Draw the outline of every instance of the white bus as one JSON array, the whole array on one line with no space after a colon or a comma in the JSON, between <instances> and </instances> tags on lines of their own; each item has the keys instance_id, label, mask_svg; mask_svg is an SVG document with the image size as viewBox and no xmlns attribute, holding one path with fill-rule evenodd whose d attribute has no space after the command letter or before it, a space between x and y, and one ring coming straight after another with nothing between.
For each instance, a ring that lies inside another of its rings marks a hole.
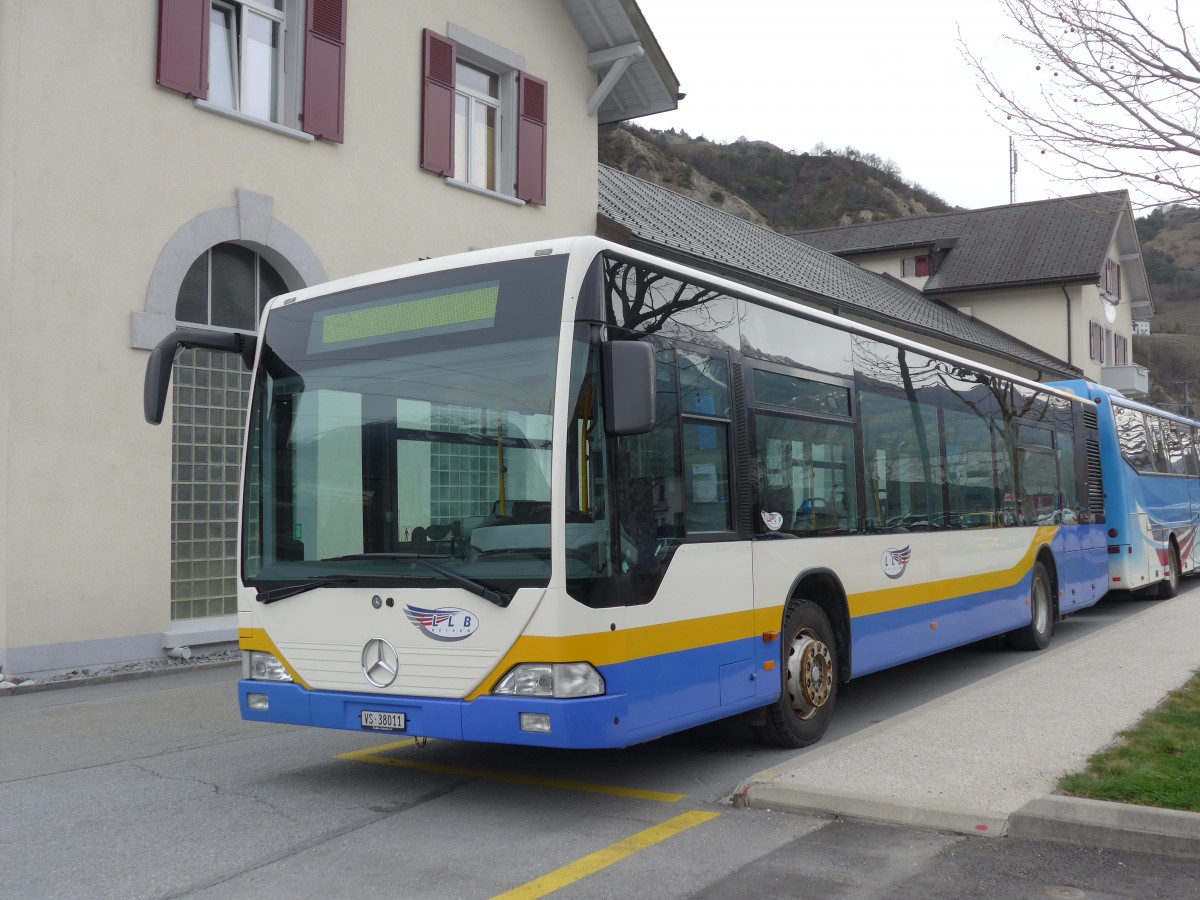
<instances>
[{"instance_id":1,"label":"white bus","mask_svg":"<svg viewBox=\"0 0 1200 900\"><path fill-rule=\"evenodd\" d=\"M147 420L161 420L173 356L179 345L235 350L254 366L241 510L238 622L244 665L238 692L244 719L465 740L575 748L621 747L740 713L768 743L800 747L820 738L834 708L839 682L983 638L1002 635L1018 648L1044 648L1058 618L1096 602L1108 587L1102 486L1087 474L1098 449L1094 403L710 275L588 236L432 259L322 285L272 299L254 337L175 332L151 355L145 397Z\"/></svg>"}]
</instances>

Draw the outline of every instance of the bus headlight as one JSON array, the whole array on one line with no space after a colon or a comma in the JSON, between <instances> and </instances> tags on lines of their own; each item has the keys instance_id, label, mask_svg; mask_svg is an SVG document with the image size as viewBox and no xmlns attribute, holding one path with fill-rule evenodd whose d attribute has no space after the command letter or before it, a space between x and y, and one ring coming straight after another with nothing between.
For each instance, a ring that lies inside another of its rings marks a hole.
<instances>
[{"instance_id":1,"label":"bus headlight","mask_svg":"<svg viewBox=\"0 0 1200 900\"><path fill-rule=\"evenodd\" d=\"M244 651L243 656L243 678L250 680L257 680L283 682L292 682L293 679L286 669L274 655L259 651Z\"/></svg>"},{"instance_id":2,"label":"bus headlight","mask_svg":"<svg viewBox=\"0 0 1200 900\"><path fill-rule=\"evenodd\" d=\"M495 694L505 695L570 698L603 695L605 691L604 679L594 667L587 663L525 663L517 665L504 676L494 690Z\"/></svg>"}]
</instances>

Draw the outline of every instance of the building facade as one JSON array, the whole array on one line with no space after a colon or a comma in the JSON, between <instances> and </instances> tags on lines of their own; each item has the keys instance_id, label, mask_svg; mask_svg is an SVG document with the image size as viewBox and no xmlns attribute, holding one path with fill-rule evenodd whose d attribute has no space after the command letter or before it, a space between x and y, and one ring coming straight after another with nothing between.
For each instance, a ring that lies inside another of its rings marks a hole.
<instances>
[{"instance_id":1,"label":"building facade","mask_svg":"<svg viewBox=\"0 0 1200 900\"><path fill-rule=\"evenodd\" d=\"M345 275L462 250L595 231L597 126L675 107L679 86L634 0L360 2L353 0L117 0L102 6L55 0L6 0L0 6L0 278L0 664L5 674L33 674L161 656L168 649L234 639L236 498L248 378L236 357L188 350L177 362L167 425L154 429L142 422L140 397L147 351L177 326L251 332L269 296Z\"/></svg>"},{"instance_id":2,"label":"building facade","mask_svg":"<svg viewBox=\"0 0 1200 900\"><path fill-rule=\"evenodd\" d=\"M998 328L1079 368L1086 378L1138 397L1148 392L1148 372L1134 363L1131 353L1136 321L1147 322L1155 314L1129 199L1126 191L1110 192L797 233L794 239L844 258L868 270L899 279L929 297Z\"/></svg>"}]
</instances>

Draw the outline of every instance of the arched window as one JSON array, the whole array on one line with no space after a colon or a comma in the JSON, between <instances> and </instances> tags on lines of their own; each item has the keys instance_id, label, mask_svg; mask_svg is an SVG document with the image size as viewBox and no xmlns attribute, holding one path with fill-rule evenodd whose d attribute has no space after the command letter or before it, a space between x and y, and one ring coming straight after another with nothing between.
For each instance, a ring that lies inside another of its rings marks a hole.
<instances>
[{"instance_id":1,"label":"arched window","mask_svg":"<svg viewBox=\"0 0 1200 900\"><path fill-rule=\"evenodd\" d=\"M220 243L201 254L190 267L181 284L176 309L176 319L182 323L195 323L221 329L255 332L264 305L270 298L287 291L285 281L272 266L252 249L233 243Z\"/></svg>"},{"instance_id":2,"label":"arched window","mask_svg":"<svg viewBox=\"0 0 1200 900\"><path fill-rule=\"evenodd\" d=\"M250 377L238 355L187 349L175 361L172 480L172 566L171 619L187 619L236 613L237 503L244 422L249 400ZM288 290L284 280L272 266L255 251L239 244L221 242L200 254L183 278L176 305L176 318L181 326L197 325L218 330L256 331L261 310L270 298Z\"/></svg>"}]
</instances>

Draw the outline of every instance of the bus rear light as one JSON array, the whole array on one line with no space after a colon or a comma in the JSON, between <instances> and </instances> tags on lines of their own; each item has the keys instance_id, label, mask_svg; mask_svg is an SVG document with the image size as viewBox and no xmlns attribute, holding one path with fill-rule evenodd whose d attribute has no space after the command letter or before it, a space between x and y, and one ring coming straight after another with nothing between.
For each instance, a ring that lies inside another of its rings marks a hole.
<instances>
[{"instance_id":1,"label":"bus rear light","mask_svg":"<svg viewBox=\"0 0 1200 900\"><path fill-rule=\"evenodd\" d=\"M604 695L606 683L597 670L588 663L573 663L525 663L517 665L504 676L494 690L494 694L503 695L571 698Z\"/></svg>"},{"instance_id":2,"label":"bus rear light","mask_svg":"<svg viewBox=\"0 0 1200 900\"><path fill-rule=\"evenodd\" d=\"M1115 555L1120 554L1121 550L1120 546L1113 545L1109 545L1107 549L1109 555Z\"/></svg>"},{"instance_id":3,"label":"bus rear light","mask_svg":"<svg viewBox=\"0 0 1200 900\"><path fill-rule=\"evenodd\" d=\"M1114 539L1118 537L1119 531L1115 528L1110 528L1107 533L1107 535L1110 539Z\"/></svg>"}]
</instances>

